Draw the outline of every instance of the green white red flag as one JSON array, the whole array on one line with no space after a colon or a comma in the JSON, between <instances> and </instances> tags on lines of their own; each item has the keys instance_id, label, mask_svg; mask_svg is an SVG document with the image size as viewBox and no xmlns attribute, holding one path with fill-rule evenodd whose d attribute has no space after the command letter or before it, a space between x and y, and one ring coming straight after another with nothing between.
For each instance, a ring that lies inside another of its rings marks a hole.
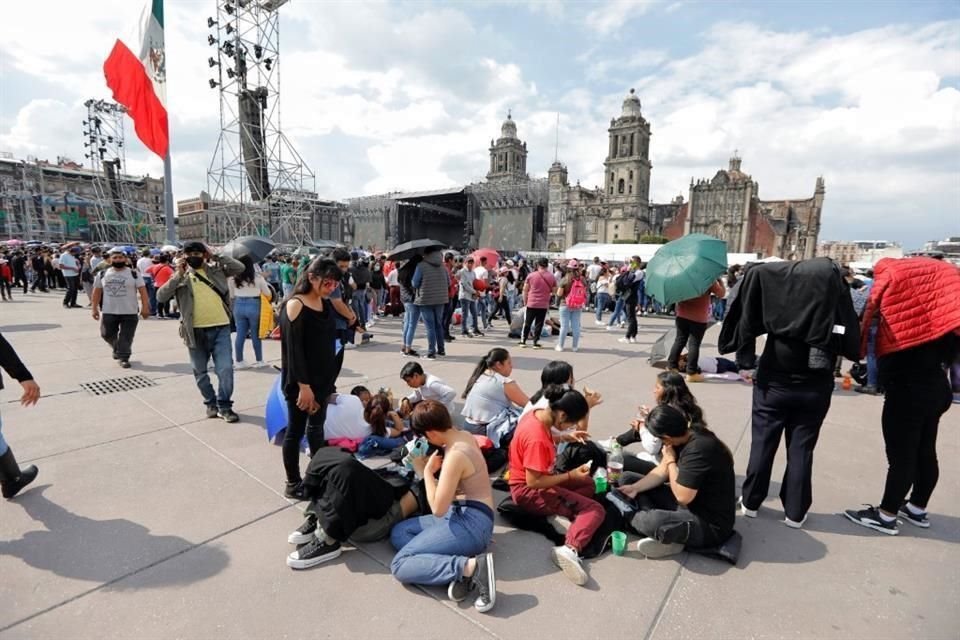
<instances>
[{"instance_id":1,"label":"green white red flag","mask_svg":"<svg viewBox=\"0 0 960 640\"><path fill-rule=\"evenodd\" d=\"M138 137L152 151L162 158L167 155L169 148L169 132L166 105L166 85L164 35L163 0L149 0L141 19L139 38L132 49L121 40L117 40L103 67L108 87L113 91L113 99L125 107L133 120Z\"/></svg>"}]
</instances>

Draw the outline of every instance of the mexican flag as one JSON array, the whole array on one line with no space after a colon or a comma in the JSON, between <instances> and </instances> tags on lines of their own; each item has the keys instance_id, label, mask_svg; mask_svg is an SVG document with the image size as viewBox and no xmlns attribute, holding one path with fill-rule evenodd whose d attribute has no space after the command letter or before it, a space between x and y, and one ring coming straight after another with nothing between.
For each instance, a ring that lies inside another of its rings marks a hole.
<instances>
[{"instance_id":1,"label":"mexican flag","mask_svg":"<svg viewBox=\"0 0 960 640\"><path fill-rule=\"evenodd\" d=\"M134 121L136 133L142 142L151 150L162 158L167 155L169 146L169 133L165 91L166 87L163 21L163 0L149 0L142 17L139 35L139 42L135 43L137 55L121 40L117 40L103 67L107 85L113 92L114 100L125 107Z\"/></svg>"}]
</instances>

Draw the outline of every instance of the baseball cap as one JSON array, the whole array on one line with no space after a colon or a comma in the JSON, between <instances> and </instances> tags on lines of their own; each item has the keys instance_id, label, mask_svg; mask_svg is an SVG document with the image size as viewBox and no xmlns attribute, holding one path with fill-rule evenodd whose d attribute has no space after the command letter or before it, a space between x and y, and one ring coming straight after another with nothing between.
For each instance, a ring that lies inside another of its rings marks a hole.
<instances>
[{"instance_id":1,"label":"baseball cap","mask_svg":"<svg viewBox=\"0 0 960 640\"><path fill-rule=\"evenodd\" d=\"M575 259L571 259L566 265L568 269L576 269L580 267L579 262Z\"/></svg>"}]
</instances>

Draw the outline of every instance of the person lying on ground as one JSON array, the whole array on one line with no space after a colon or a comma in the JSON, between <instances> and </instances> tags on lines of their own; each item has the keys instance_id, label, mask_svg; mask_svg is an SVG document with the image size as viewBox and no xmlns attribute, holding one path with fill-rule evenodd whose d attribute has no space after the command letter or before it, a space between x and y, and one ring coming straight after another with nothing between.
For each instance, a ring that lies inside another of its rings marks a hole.
<instances>
[{"instance_id":1,"label":"person lying on ground","mask_svg":"<svg viewBox=\"0 0 960 640\"><path fill-rule=\"evenodd\" d=\"M569 579L579 586L585 585L589 577L579 556L605 519L605 510L594 498L594 483L590 473L590 464L585 464L565 473L553 473L557 455L552 434L553 427L561 430L574 429L589 412L589 405L581 392L551 383L542 390L549 406L529 412L520 420L509 448L509 481L511 497L519 508L532 514L546 516L559 515L572 520L563 545L552 549L550 557Z\"/></svg>"},{"instance_id":2,"label":"person lying on ground","mask_svg":"<svg viewBox=\"0 0 960 640\"><path fill-rule=\"evenodd\" d=\"M451 414L454 412L454 403L456 396L456 391L442 380L433 374L425 373L421 365L416 362L407 362L400 372L400 377L414 391L401 401L399 413L404 417L409 416L416 405L423 400L435 400L444 405Z\"/></svg>"},{"instance_id":3,"label":"person lying on ground","mask_svg":"<svg viewBox=\"0 0 960 640\"><path fill-rule=\"evenodd\" d=\"M389 538L397 552L391 563L391 573L403 584L448 585L448 596L455 602L463 601L474 589L479 593L473 604L480 613L490 611L496 602L496 586L493 554L485 551L492 540L494 521L492 492L483 455L473 435L453 427L450 415L443 403L425 399L414 408L411 418L411 425L414 432L442 450L442 460L439 452L413 458L414 469L424 477L426 498L432 513L395 524Z\"/></svg>"},{"instance_id":4,"label":"person lying on ground","mask_svg":"<svg viewBox=\"0 0 960 640\"><path fill-rule=\"evenodd\" d=\"M724 443L701 422L691 422L681 410L669 405L661 404L650 411L646 419L646 428L663 442L662 458L658 466L642 477L626 471L619 491L632 500L645 493L650 502L630 518L630 526L645 538L639 541L637 551L649 558L659 558L680 553L686 547L701 549L714 548L725 542L733 532L736 508L735 478L732 454ZM669 491L663 491L665 483L669 483Z\"/></svg>"},{"instance_id":5,"label":"person lying on ground","mask_svg":"<svg viewBox=\"0 0 960 640\"><path fill-rule=\"evenodd\" d=\"M723 357L709 356L701 354L698 359L698 365L702 373L707 373L720 374L729 372L738 373L740 368L735 361ZM684 353L679 358L679 370L686 370L688 356Z\"/></svg>"}]
</instances>

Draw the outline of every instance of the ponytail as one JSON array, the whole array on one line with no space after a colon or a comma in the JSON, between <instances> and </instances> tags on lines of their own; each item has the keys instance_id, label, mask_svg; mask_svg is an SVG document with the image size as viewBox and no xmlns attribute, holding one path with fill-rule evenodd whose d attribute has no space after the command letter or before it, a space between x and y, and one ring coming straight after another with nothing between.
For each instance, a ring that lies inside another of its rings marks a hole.
<instances>
[{"instance_id":1,"label":"ponytail","mask_svg":"<svg viewBox=\"0 0 960 640\"><path fill-rule=\"evenodd\" d=\"M547 399L552 414L563 410L568 422L576 423L589 413L589 405L581 393L565 384L548 384L543 389L543 397Z\"/></svg>"},{"instance_id":2,"label":"ponytail","mask_svg":"<svg viewBox=\"0 0 960 640\"><path fill-rule=\"evenodd\" d=\"M510 358L510 354L506 349L500 348L494 348L489 351L478 363L471 375L469 379L466 387L461 397L465 400L482 374L487 370L498 364L505 362Z\"/></svg>"}]
</instances>

